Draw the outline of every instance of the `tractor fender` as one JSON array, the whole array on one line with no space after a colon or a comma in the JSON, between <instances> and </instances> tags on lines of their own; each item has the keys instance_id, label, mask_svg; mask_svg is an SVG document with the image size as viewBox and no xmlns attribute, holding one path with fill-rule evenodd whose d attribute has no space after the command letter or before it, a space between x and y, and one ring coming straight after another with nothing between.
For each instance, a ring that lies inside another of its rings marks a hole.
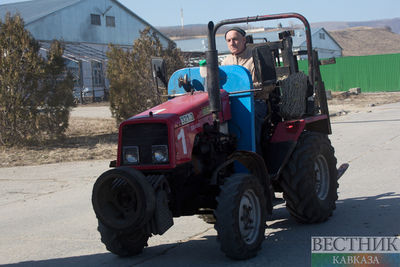
<instances>
[{"instance_id":1,"label":"tractor fender","mask_svg":"<svg viewBox=\"0 0 400 267\"><path fill-rule=\"evenodd\" d=\"M259 181L263 187L267 204L267 210L270 215L272 212L272 188L269 175L266 166L262 157L256 153L249 151L236 151L229 156L227 161L218 166L213 173L211 180L211 184L217 185L217 177L219 172L225 168L229 166L235 162L239 162L253 175L259 179Z\"/></svg>"}]
</instances>

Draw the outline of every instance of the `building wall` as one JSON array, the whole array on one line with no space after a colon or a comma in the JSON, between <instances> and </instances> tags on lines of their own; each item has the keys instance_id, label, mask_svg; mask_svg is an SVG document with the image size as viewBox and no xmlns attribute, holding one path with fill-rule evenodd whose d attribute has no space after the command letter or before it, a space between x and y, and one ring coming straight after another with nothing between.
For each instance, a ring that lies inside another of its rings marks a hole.
<instances>
[{"instance_id":1,"label":"building wall","mask_svg":"<svg viewBox=\"0 0 400 267\"><path fill-rule=\"evenodd\" d=\"M33 35L36 39L45 40L62 39L67 42L78 42L104 44L112 43L122 45L132 45L135 39L139 38L139 31L144 29L147 25L116 2L111 0L86 0L60 10L56 12L26 25L26 27ZM91 25L91 14L95 14L100 15L101 25ZM106 16L113 16L115 19L115 27L106 26ZM160 36L163 45L167 45L167 41L164 37Z\"/></svg>"},{"instance_id":2,"label":"building wall","mask_svg":"<svg viewBox=\"0 0 400 267\"><path fill-rule=\"evenodd\" d=\"M321 28L317 31L312 34L312 45L314 49L317 49L320 58L342 57L342 50L338 44L334 41L326 31ZM305 50L307 49L306 44L304 41L300 46L299 45L300 50Z\"/></svg>"},{"instance_id":3,"label":"building wall","mask_svg":"<svg viewBox=\"0 0 400 267\"><path fill-rule=\"evenodd\" d=\"M330 58L335 57L335 58L340 57L342 57L342 53L341 50L330 49L318 47L314 46L314 44L313 44L314 50L315 48L318 52L318 55L320 59L326 58ZM304 46L300 46L299 48L294 49L294 51L303 50L307 50L307 48L304 44ZM306 57L308 56L302 56L299 58L304 59L308 58Z\"/></svg>"},{"instance_id":4,"label":"building wall","mask_svg":"<svg viewBox=\"0 0 400 267\"><path fill-rule=\"evenodd\" d=\"M105 54L108 50L108 44L112 43L124 47L131 47L135 40L141 36L139 32L149 25L132 13L116 1L108 0L85 0L59 10L51 14L26 24L26 27L36 39L44 41L50 41L54 39L58 39L73 44L83 44L86 46L91 47ZM70 63L75 66L79 66L80 83L75 84L74 91L76 96L94 96L98 98L104 97L105 91L109 89L109 82L106 77L107 62L103 60L90 59L90 55L88 60L81 59L79 63ZM99 85L94 84L95 75L93 65L101 62L102 66L101 78L104 82ZM91 19L91 14L100 15L100 25L93 25ZM115 27L107 26L106 21L107 16L114 17L115 21ZM169 40L160 35L158 35L163 45L167 46ZM79 57L80 55L74 55Z\"/></svg>"}]
</instances>

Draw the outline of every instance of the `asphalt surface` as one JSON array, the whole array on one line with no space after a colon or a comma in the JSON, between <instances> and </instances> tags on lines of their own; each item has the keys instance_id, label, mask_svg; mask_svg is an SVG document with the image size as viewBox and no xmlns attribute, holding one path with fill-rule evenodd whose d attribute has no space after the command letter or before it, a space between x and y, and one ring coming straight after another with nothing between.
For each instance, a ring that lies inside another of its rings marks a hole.
<instances>
[{"instance_id":1,"label":"asphalt surface","mask_svg":"<svg viewBox=\"0 0 400 267\"><path fill-rule=\"evenodd\" d=\"M71 117L92 118L102 118L100 119L108 118L106 119L112 118L111 115L111 111L109 106L107 105L103 105L105 106L79 106L75 108L73 108L70 115Z\"/></svg>"},{"instance_id":2,"label":"asphalt surface","mask_svg":"<svg viewBox=\"0 0 400 267\"><path fill-rule=\"evenodd\" d=\"M339 164L349 163L350 167L340 180L339 199L333 216L325 223L308 225L298 224L289 215L282 203L275 206L274 212L267 222L268 226L265 233L266 238L257 257L246 261L233 261L227 258L221 253L214 228L194 216L175 219L175 224L165 235L152 237L143 254L130 258L120 258L108 252L100 241L100 237L96 229L97 223L90 201L93 183L100 174L108 168L108 161L94 161L7 168L0 168L0 263L12 266L224 266L310 266L311 253L310 248L311 236L357 236L361 235L386 236L400 235L400 103L374 107L370 113L358 113L334 118L332 123L333 133L331 138Z\"/></svg>"}]
</instances>

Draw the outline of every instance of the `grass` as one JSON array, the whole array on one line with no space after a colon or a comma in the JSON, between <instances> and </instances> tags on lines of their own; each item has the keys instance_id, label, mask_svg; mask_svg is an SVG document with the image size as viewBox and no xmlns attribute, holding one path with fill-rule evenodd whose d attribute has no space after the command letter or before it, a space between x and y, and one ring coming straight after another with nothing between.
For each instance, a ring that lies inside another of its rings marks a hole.
<instances>
[{"instance_id":1,"label":"grass","mask_svg":"<svg viewBox=\"0 0 400 267\"><path fill-rule=\"evenodd\" d=\"M6 167L30 165L35 165L74 161L81 161L99 159L116 159L118 136L118 130L114 119L70 118L69 127L66 132L66 138L58 142L53 141L41 144L25 147L14 147L10 148L0 147L0 167Z\"/></svg>"}]
</instances>

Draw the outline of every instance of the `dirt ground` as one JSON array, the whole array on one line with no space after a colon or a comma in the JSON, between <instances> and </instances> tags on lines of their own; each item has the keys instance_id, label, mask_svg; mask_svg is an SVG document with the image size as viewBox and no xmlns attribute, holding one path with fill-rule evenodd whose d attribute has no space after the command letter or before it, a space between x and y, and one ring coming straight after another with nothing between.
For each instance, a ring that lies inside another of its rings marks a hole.
<instances>
[{"instance_id":1,"label":"dirt ground","mask_svg":"<svg viewBox=\"0 0 400 267\"><path fill-rule=\"evenodd\" d=\"M349 113L366 112L371 112L375 106L376 106L398 102L400 102L400 92L390 92L368 93L363 93L356 95L352 94L348 94L345 92L332 92L332 99L328 100L329 112L332 116L338 116L345 115Z\"/></svg>"},{"instance_id":2,"label":"dirt ground","mask_svg":"<svg viewBox=\"0 0 400 267\"><path fill-rule=\"evenodd\" d=\"M0 167L6 167L32 165L66 162L102 159L115 159L117 152L118 130L114 119L110 118L93 118L93 114L96 114L96 110L100 110L109 109L105 106L92 107L93 111L86 117L75 117L71 116L65 139L59 141L35 146L25 147L18 147L8 148L0 147Z\"/></svg>"},{"instance_id":3,"label":"dirt ground","mask_svg":"<svg viewBox=\"0 0 400 267\"><path fill-rule=\"evenodd\" d=\"M117 150L118 130L115 121L111 118L111 114L106 104L98 104L96 105L90 105L80 106L76 108L71 112L70 125L66 133L66 139L56 142L52 142L42 145L27 147L18 147L10 148L0 147L0 167L35 165L64 162L95 160L105 159L106 160L112 160L116 158ZM362 112L372 112L375 106L389 103L400 102L400 92L382 93L364 93L357 95L350 95L338 92L333 92L333 99L328 101L329 109L333 121L337 117L351 113Z\"/></svg>"}]
</instances>

